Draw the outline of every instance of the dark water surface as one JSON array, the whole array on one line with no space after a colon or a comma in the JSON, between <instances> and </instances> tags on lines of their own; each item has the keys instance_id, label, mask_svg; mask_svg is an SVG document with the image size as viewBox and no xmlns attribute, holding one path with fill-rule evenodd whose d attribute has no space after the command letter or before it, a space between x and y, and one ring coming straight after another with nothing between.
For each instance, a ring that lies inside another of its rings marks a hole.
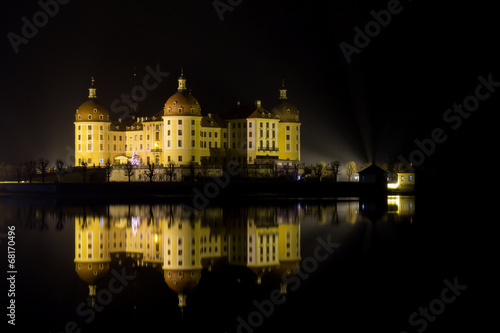
<instances>
[{"instance_id":1,"label":"dark water surface","mask_svg":"<svg viewBox=\"0 0 500 333\"><path fill-rule=\"evenodd\" d=\"M298 331L300 327L309 331L348 332L449 332L471 322L470 311L478 305L470 271L475 262L459 237L463 234L449 225L445 206L435 210L422 206L414 196L390 196L377 201L368 201L352 198L333 200L306 200L260 201L236 205L212 205L201 211L186 210L180 203L130 204L65 204L55 201L33 201L6 199L0 201L1 220L0 224L2 256L8 257L8 229L15 229L15 266L2 265L5 285L2 300L6 306L15 301L15 329L34 329L41 332L70 332L172 330L223 332L259 332ZM7 293L12 285L7 277L15 277L14 295ZM3 315L5 323L10 317Z\"/></svg>"}]
</instances>

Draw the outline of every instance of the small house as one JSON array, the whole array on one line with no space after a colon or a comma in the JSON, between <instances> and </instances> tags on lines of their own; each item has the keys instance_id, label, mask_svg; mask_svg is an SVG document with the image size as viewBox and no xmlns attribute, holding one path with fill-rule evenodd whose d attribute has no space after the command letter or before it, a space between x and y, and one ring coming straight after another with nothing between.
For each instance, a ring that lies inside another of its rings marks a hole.
<instances>
[{"instance_id":1,"label":"small house","mask_svg":"<svg viewBox=\"0 0 500 333\"><path fill-rule=\"evenodd\" d=\"M370 189L380 193L385 193L387 190L387 182L386 171L382 169L374 164L370 165L370 166L359 172L359 182L363 184L370 185Z\"/></svg>"},{"instance_id":2,"label":"small house","mask_svg":"<svg viewBox=\"0 0 500 333\"><path fill-rule=\"evenodd\" d=\"M395 183L388 183L387 186L390 191L395 192L413 192L415 189L415 173L407 172L400 172L402 173L397 173L397 182Z\"/></svg>"}]
</instances>

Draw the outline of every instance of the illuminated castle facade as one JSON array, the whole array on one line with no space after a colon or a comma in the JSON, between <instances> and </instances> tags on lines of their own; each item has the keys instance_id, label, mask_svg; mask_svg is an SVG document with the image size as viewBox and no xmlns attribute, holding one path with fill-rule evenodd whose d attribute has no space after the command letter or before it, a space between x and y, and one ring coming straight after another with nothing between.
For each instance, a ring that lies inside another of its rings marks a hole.
<instances>
[{"instance_id":1,"label":"illuminated castle facade","mask_svg":"<svg viewBox=\"0 0 500 333\"><path fill-rule=\"evenodd\" d=\"M157 165L168 165L172 163L178 166L203 163L222 164L233 161L242 164L254 164L260 161L288 161L296 163L300 162L300 126L298 109L287 100L287 91L283 84L280 90L278 103L269 111L263 108L259 100L252 106L244 106L239 103L231 110L223 114L202 113L200 104L187 88L186 80L182 73L178 80L178 91L167 99L162 111L153 116L144 117L136 115L124 120L112 121L108 109L98 102L93 78L89 93L88 100L79 106L75 115L75 165L81 165L84 161L87 165L104 166L108 161L112 164L125 164L136 151L142 165L153 163Z\"/></svg>"}]
</instances>

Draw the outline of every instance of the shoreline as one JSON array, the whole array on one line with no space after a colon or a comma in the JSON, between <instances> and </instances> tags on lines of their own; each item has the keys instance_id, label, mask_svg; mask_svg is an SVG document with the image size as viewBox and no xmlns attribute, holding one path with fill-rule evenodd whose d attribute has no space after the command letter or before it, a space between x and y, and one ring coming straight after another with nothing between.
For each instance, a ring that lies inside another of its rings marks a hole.
<instances>
[{"instance_id":1,"label":"shoreline","mask_svg":"<svg viewBox=\"0 0 500 333\"><path fill-rule=\"evenodd\" d=\"M395 194L408 195L414 195L414 192L395 193L384 188L379 185L354 182L296 182L274 181L247 181L233 180L225 184L214 179L206 181L160 182L129 182L89 183L0 183L0 198L43 198L66 199L102 199L106 198L117 199L163 199L186 200L198 198L207 201L246 199L244 198L275 199L282 198L297 199L302 198L331 199L343 197L377 197Z\"/></svg>"}]
</instances>

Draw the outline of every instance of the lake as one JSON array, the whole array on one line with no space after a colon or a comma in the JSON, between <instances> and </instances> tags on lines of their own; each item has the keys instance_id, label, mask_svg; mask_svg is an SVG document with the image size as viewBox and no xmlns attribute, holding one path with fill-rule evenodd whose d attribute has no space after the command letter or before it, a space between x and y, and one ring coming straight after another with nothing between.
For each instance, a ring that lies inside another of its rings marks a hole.
<instances>
[{"instance_id":1,"label":"lake","mask_svg":"<svg viewBox=\"0 0 500 333\"><path fill-rule=\"evenodd\" d=\"M275 332L303 327L311 331L362 332L369 330L389 332L439 331L457 324L448 314L453 306L472 293L464 287L469 281L457 266L457 259L445 251L439 251L442 233L438 227L434 235L429 235L429 210L421 210L415 196L389 196L376 200L349 198L314 200L257 200L239 203L210 205L202 210L187 209L183 204L158 201L150 204L94 203L90 205L52 200L5 199L0 200L2 255L11 260L3 270L7 278L4 295L7 318L18 329L34 328L44 332L144 331L153 329L222 332ZM445 294L450 303L439 299L447 285L456 285ZM430 313L420 313L418 308L431 304Z\"/></svg>"}]
</instances>

